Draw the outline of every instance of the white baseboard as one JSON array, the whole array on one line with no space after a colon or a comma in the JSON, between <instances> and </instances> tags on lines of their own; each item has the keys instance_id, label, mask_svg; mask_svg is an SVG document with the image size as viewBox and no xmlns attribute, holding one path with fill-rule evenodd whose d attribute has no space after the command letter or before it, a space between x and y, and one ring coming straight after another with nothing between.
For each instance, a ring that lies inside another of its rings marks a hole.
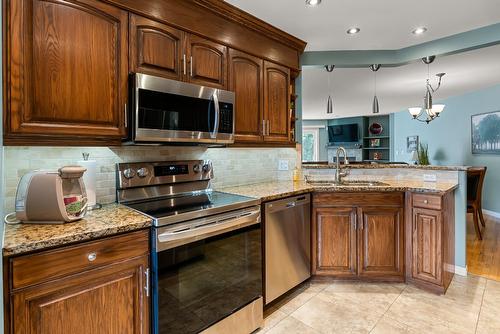
<instances>
[{"instance_id":1,"label":"white baseboard","mask_svg":"<svg viewBox=\"0 0 500 334\"><path fill-rule=\"evenodd\" d=\"M459 275L460 276L467 276L467 269L466 267L456 266L455 267L455 274Z\"/></svg>"},{"instance_id":2,"label":"white baseboard","mask_svg":"<svg viewBox=\"0 0 500 334\"><path fill-rule=\"evenodd\" d=\"M483 213L489 216L495 218L499 218L500 220L500 213L498 212L482 209Z\"/></svg>"}]
</instances>

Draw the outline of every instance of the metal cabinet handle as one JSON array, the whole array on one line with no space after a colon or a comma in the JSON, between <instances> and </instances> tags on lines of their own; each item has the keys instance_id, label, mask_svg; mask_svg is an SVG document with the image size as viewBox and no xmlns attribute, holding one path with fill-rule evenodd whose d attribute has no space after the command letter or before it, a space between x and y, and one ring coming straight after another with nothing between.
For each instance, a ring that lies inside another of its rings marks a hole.
<instances>
[{"instance_id":1,"label":"metal cabinet handle","mask_svg":"<svg viewBox=\"0 0 500 334\"><path fill-rule=\"evenodd\" d=\"M193 58L191 55L190 60L190 76L193 77Z\"/></svg>"},{"instance_id":2,"label":"metal cabinet handle","mask_svg":"<svg viewBox=\"0 0 500 334\"><path fill-rule=\"evenodd\" d=\"M124 125L126 129L128 126L128 118L127 105L125 102L124 109Z\"/></svg>"},{"instance_id":3,"label":"metal cabinet handle","mask_svg":"<svg viewBox=\"0 0 500 334\"><path fill-rule=\"evenodd\" d=\"M144 288L146 293L146 296L149 297L150 293L149 276L149 269L148 267L145 271L145 284Z\"/></svg>"},{"instance_id":4,"label":"metal cabinet handle","mask_svg":"<svg viewBox=\"0 0 500 334\"><path fill-rule=\"evenodd\" d=\"M424 200L423 202L424 204L428 204L428 200Z\"/></svg>"},{"instance_id":5,"label":"metal cabinet handle","mask_svg":"<svg viewBox=\"0 0 500 334\"><path fill-rule=\"evenodd\" d=\"M265 136L266 136L266 120L262 120L262 135Z\"/></svg>"},{"instance_id":6,"label":"metal cabinet handle","mask_svg":"<svg viewBox=\"0 0 500 334\"><path fill-rule=\"evenodd\" d=\"M183 54L183 74L186 75L187 67L186 60L186 56L187 55Z\"/></svg>"},{"instance_id":7,"label":"metal cabinet handle","mask_svg":"<svg viewBox=\"0 0 500 334\"><path fill-rule=\"evenodd\" d=\"M88 254L87 258L89 262L91 262L95 261L97 256L95 252L92 252Z\"/></svg>"}]
</instances>

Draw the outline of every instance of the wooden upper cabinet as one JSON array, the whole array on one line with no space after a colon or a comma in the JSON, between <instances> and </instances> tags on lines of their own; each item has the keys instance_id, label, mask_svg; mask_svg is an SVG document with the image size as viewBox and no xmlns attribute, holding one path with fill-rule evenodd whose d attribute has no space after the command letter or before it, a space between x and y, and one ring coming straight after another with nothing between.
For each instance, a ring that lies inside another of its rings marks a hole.
<instances>
[{"instance_id":1,"label":"wooden upper cabinet","mask_svg":"<svg viewBox=\"0 0 500 334\"><path fill-rule=\"evenodd\" d=\"M358 272L360 276L371 277L382 277L387 279L392 276L397 279L404 279L404 243L403 212L402 208L362 207L358 209L359 222L358 231Z\"/></svg>"},{"instance_id":2,"label":"wooden upper cabinet","mask_svg":"<svg viewBox=\"0 0 500 334\"><path fill-rule=\"evenodd\" d=\"M290 70L283 66L266 61L264 61L264 119L267 120L265 141L276 142L289 142L291 137L290 130L289 102L290 96L289 88L290 86Z\"/></svg>"},{"instance_id":3,"label":"wooden upper cabinet","mask_svg":"<svg viewBox=\"0 0 500 334\"><path fill-rule=\"evenodd\" d=\"M338 277L352 277L356 276L356 208L315 208L313 214L313 253L313 275L334 275Z\"/></svg>"},{"instance_id":4,"label":"wooden upper cabinet","mask_svg":"<svg viewBox=\"0 0 500 334\"><path fill-rule=\"evenodd\" d=\"M443 223L441 211L417 208L413 208L412 237L412 277L422 281L441 285L443 272L442 265L442 239Z\"/></svg>"},{"instance_id":5,"label":"wooden upper cabinet","mask_svg":"<svg viewBox=\"0 0 500 334\"><path fill-rule=\"evenodd\" d=\"M23 143L42 144L66 140L67 144L83 144L113 138L118 141L125 133L125 107L127 99L128 52L128 12L96 0L55 0L51 1L29 0L7 1L6 14L7 27L5 47L7 51L7 70L4 76L4 85L6 101L4 114L5 140L7 144ZM79 136L81 140L67 141Z\"/></svg>"},{"instance_id":6,"label":"wooden upper cabinet","mask_svg":"<svg viewBox=\"0 0 500 334\"><path fill-rule=\"evenodd\" d=\"M187 81L192 83L224 89L227 89L227 47L221 44L190 34L186 38L186 51L188 66L187 77Z\"/></svg>"},{"instance_id":7,"label":"wooden upper cabinet","mask_svg":"<svg viewBox=\"0 0 500 334\"><path fill-rule=\"evenodd\" d=\"M235 92L235 139L238 143L247 141L254 142L262 141L263 121L263 60L236 50L229 49L229 90Z\"/></svg>"},{"instance_id":8,"label":"wooden upper cabinet","mask_svg":"<svg viewBox=\"0 0 500 334\"><path fill-rule=\"evenodd\" d=\"M183 58L184 54L183 44L184 32L161 23L131 13L130 18L130 68L131 72L139 72L163 77L176 80L182 80L184 73L184 62Z\"/></svg>"}]
</instances>

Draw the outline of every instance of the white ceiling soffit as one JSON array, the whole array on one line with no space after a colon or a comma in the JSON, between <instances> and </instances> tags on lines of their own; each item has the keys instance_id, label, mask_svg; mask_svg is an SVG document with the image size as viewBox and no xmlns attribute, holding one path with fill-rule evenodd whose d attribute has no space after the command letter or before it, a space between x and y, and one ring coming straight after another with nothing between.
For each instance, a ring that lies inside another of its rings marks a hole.
<instances>
[{"instance_id":1,"label":"white ceiling soffit","mask_svg":"<svg viewBox=\"0 0 500 334\"><path fill-rule=\"evenodd\" d=\"M226 0L226 1L279 28L307 42L306 51L344 50L378 50L399 49L482 27L500 22L500 4L498 0L424 0L416 1L394 0L375 0L363 1L341 0L323 0L319 7L307 7L304 0ZM411 33L416 27L426 26L428 30L424 35L416 36ZM360 27L361 33L354 35L347 35L346 30L351 27Z\"/></svg>"},{"instance_id":2,"label":"white ceiling soffit","mask_svg":"<svg viewBox=\"0 0 500 334\"><path fill-rule=\"evenodd\" d=\"M437 58L430 66L432 85L436 84L435 73L446 72L441 89L434 96L434 101L467 93L500 84L500 45L497 45L464 53ZM386 114L400 111L409 107L422 105L427 75L427 66L420 61L403 66L382 68L377 73L377 94L380 105L380 114ZM374 91L374 79L373 72L368 68L336 68L330 75L335 118L365 115L370 115ZM307 67L302 70L302 100L303 119L332 119L331 115L326 113L327 95L328 97L327 74L326 69Z\"/></svg>"}]
</instances>

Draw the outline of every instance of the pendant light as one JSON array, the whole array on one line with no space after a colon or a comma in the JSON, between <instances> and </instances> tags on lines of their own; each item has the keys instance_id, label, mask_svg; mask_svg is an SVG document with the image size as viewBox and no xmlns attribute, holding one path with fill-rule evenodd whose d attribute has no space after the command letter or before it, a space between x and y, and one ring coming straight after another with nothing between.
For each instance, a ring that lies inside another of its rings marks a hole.
<instances>
[{"instance_id":1,"label":"pendant light","mask_svg":"<svg viewBox=\"0 0 500 334\"><path fill-rule=\"evenodd\" d=\"M370 68L374 73L374 96L372 104L372 113L374 114L378 114L379 112L379 104L377 94L377 73L376 73L380 68L381 65L379 64L374 64L370 66Z\"/></svg>"},{"instance_id":2,"label":"pendant light","mask_svg":"<svg viewBox=\"0 0 500 334\"><path fill-rule=\"evenodd\" d=\"M333 114L333 101L331 95L331 90L330 75L333 71L335 67L335 65L325 65L325 68L327 72L328 80L328 93L327 106L326 113L329 114Z\"/></svg>"}]
</instances>

